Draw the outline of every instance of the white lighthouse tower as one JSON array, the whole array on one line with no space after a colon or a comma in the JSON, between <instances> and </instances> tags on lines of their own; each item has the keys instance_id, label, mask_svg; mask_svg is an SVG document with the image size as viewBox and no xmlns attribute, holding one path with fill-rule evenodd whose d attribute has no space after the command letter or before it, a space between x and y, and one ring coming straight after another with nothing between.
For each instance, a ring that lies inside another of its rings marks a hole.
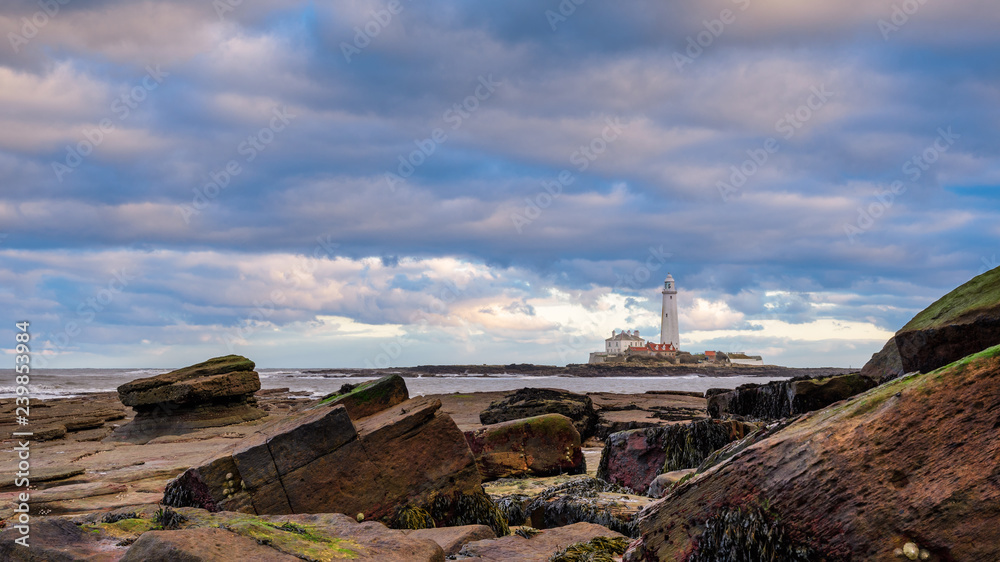
<instances>
[{"instance_id":1,"label":"white lighthouse tower","mask_svg":"<svg viewBox=\"0 0 1000 562\"><path fill-rule=\"evenodd\" d=\"M675 349L679 349L679 333L677 309L676 289L674 279L669 272L664 283L662 307L661 328L661 334L660 343L664 344L668 343L673 345Z\"/></svg>"}]
</instances>

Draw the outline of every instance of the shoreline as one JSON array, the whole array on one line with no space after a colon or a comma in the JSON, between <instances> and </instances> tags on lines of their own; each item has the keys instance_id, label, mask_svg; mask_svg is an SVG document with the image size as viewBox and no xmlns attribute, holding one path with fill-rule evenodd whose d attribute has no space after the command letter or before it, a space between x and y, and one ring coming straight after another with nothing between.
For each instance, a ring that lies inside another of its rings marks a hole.
<instances>
[{"instance_id":1,"label":"shoreline","mask_svg":"<svg viewBox=\"0 0 1000 562\"><path fill-rule=\"evenodd\" d=\"M429 365L410 367L363 369L300 369L303 374L320 375L337 375L343 377L379 377L391 374L397 374L403 377L466 376L488 377L495 375L520 376L557 376L571 378L614 377L667 377L695 375L717 377L747 376L752 377L823 377L857 372L859 369L831 367L816 367L800 368L771 365L755 366L718 366L702 364L692 365L592 364L571 364L564 367L528 364L484 365Z\"/></svg>"}]
</instances>

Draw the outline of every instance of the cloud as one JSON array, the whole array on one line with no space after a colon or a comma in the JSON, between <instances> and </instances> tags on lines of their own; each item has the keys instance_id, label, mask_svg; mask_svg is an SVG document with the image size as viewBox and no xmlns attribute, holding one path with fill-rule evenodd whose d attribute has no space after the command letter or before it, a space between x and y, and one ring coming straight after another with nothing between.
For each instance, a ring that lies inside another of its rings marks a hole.
<instances>
[{"instance_id":1,"label":"cloud","mask_svg":"<svg viewBox=\"0 0 1000 562\"><path fill-rule=\"evenodd\" d=\"M397 360L434 362L434 357L508 361L580 361L613 329L659 330L657 285L669 269L682 286L682 337L708 346L737 336L787 362L862 358L918 310L981 270L984 256L996 255L1000 150L995 140L1000 84L995 69L997 12L987 0L925 3L885 40L877 22L892 16L896 2L791 3L784 0L718 0L690 4L639 2L624 6L585 2L553 29L545 10L558 10L559 2L507 2L501 7L443 1L411 5L382 24L349 62L342 51L385 5L379 1L319 3L278 0L245 3L221 16L204 0L101 1L66 5L21 48L0 48L0 229L3 233L0 298L8 310L35 315L54 338L125 267L142 273L99 314L70 340L58 360L101 363L103 345L123 359L173 365L170 350L189 345L193 356L219 347L236 327L256 327L239 337L278 365L283 344L322 365L324 345L360 366L401 334L415 342ZM116 126L72 172L57 175L53 167L105 117ZM678 66L675 56L726 8L737 15L689 64ZM150 64L170 74L122 119L111 105L140 85ZM21 0L4 7L0 29L17 30L39 5ZM944 127L958 135L953 145L911 172ZM391 188L385 173L399 171L400 158L421 160L403 183ZM485 79L498 85L474 110L462 107ZM718 184L753 168L732 198L722 198ZM277 290L283 300L261 321L250 317L256 309ZM269 129L276 109L295 115L281 131ZM600 138L610 120L622 129L613 141ZM565 173L568 179L555 197L544 190ZM904 187L888 202L884 191L898 181ZM757 163L768 138L779 147ZM333 343L347 332L361 347ZM817 107L816 89L833 93ZM438 128L448 139L430 143ZM240 173L220 175L233 162Z\"/></svg>"}]
</instances>

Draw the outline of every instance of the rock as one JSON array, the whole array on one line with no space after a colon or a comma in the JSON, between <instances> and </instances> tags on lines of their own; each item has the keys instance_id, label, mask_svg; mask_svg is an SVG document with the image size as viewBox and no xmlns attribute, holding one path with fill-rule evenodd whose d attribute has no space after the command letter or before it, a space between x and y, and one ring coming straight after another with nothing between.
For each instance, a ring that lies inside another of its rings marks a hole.
<instances>
[{"instance_id":1,"label":"rock","mask_svg":"<svg viewBox=\"0 0 1000 562\"><path fill-rule=\"evenodd\" d=\"M194 365L163 374L135 380L118 387L119 398L125 406L145 406L163 402L172 402L176 404L201 403L212 399L256 392L259 388L259 379L254 372L254 363L245 357L232 355L210 359L202 363Z\"/></svg>"},{"instance_id":2,"label":"rock","mask_svg":"<svg viewBox=\"0 0 1000 562\"><path fill-rule=\"evenodd\" d=\"M35 439L41 441L52 440L62 438L67 432L65 425L50 425L39 429L34 432Z\"/></svg>"},{"instance_id":3,"label":"rock","mask_svg":"<svg viewBox=\"0 0 1000 562\"><path fill-rule=\"evenodd\" d=\"M665 472L696 467L713 452L731 442L738 439L755 430L756 426L736 421L701 420L692 423L633 430L610 435L605 444L597 474L598 478L623 486L639 494L645 494L656 476Z\"/></svg>"},{"instance_id":4,"label":"rock","mask_svg":"<svg viewBox=\"0 0 1000 562\"><path fill-rule=\"evenodd\" d=\"M485 426L475 430L465 432L465 437L474 455L484 480L491 480L513 476L547 476L565 473L578 474L586 471L580 435L570 419L560 414L548 414Z\"/></svg>"},{"instance_id":5,"label":"rock","mask_svg":"<svg viewBox=\"0 0 1000 562\"><path fill-rule=\"evenodd\" d=\"M631 537L637 536L637 529L634 521L641 509L652 502L648 497L631 495L628 490L595 478L586 477L548 488L533 498L524 509L525 522L538 529L556 528L580 522L594 523Z\"/></svg>"},{"instance_id":6,"label":"rock","mask_svg":"<svg viewBox=\"0 0 1000 562\"><path fill-rule=\"evenodd\" d=\"M458 560L468 559L473 560L503 562L546 562L558 552L575 543L588 542L597 537L620 538L622 535L599 525L581 522L563 527L544 530L528 539L517 535L513 535L497 539L476 541L468 544L459 552Z\"/></svg>"},{"instance_id":7,"label":"rock","mask_svg":"<svg viewBox=\"0 0 1000 562\"><path fill-rule=\"evenodd\" d=\"M862 369L861 374L882 382L888 381L910 372L928 372L994 345L1000 344L1000 268L995 268L974 278L946 295L918 314L899 330L886 344Z\"/></svg>"},{"instance_id":8,"label":"rock","mask_svg":"<svg viewBox=\"0 0 1000 562\"><path fill-rule=\"evenodd\" d=\"M258 543L255 539L243 536L218 528L199 528L170 531L149 531L141 535L122 558L120 562L242 562L248 560L265 560L279 562L300 562L300 558L279 552L272 548Z\"/></svg>"},{"instance_id":9,"label":"rock","mask_svg":"<svg viewBox=\"0 0 1000 562\"><path fill-rule=\"evenodd\" d=\"M463 435L449 416L440 411L440 400L420 396L352 423L344 405L313 409L265 427L234 451L188 470L166 486L163 504L263 514L339 513L399 525L401 515L409 509L424 513L437 525L458 524L488 524L499 534L507 534L506 522L483 491L475 459Z\"/></svg>"},{"instance_id":10,"label":"rock","mask_svg":"<svg viewBox=\"0 0 1000 562\"><path fill-rule=\"evenodd\" d=\"M119 398L124 405L134 407L137 416L130 423L118 428L109 439L134 443L144 443L159 436L184 434L199 428L225 426L262 418L267 414L256 407L255 392L260 389L259 376L254 370L254 363L242 356L229 355L160 375L135 380L118 387Z\"/></svg>"},{"instance_id":11,"label":"rock","mask_svg":"<svg viewBox=\"0 0 1000 562\"><path fill-rule=\"evenodd\" d=\"M106 422L124 418L127 410L116 399L113 403L103 399L98 406L93 398L104 393L96 393L88 396L60 399L57 406L51 405L49 401L33 401L31 405L32 415L32 425L38 422L39 426L32 428L34 441L49 441L63 439L69 432L71 440L80 440L92 430L100 428L104 431L109 431L105 426ZM14 398L0 399L0 435L24 430L15 423L18 414L15 410L20 406Z\"/></svg>"},{"instance_id":12,"label":"rock","mask_svg":"<svg viewBox=\"0 0 1000 562\"><path fill-rule=\"evenodd\" d=\"M997 413L1000 407L1000 345L930 373L904 376L846 401L803 416L675 488L667 496L643 512L638 524L642 536L625 560L717 559L728 551L759 552L766 547L782 560L894 560L907 542L927 551L927 560L1000 560L1000 470L997 466Z\"/></svg>"},{"instance_id":13,"label":"rock","mask_svg":"<svg viewBox=\"0 0 1000 562\"><path fill-rule=\"evenodd\" d=\"M593 435L598 419L590 397L562 390L538 388L522 388L498 401L491 403L489 407L480 413L481 424L488 425L513 420L553 413L561 414L571 419L583 439Z\"/></svg>"},{"instance_id":14,"label":"rock","mask_svg":"<svg viewBox=\"0 0 1000 562\"><path fill-rule=\"evenodd\" d=\"M64 562L84 560L95 562L115 562L124 553L125 549L114 547L118 541L99 537L85 531L73 523L64 519L53 517L32 517L29 524L28 547L14 542L23 536L12 521L8 521L6 526L0 534L0 560L15 562Z\"/></svg>"},{"instance_id":15,"label":"rock","mask_svg":"<svg viewBox=\"0 0 1000 562\"><path fill-rule=\"evenodd\" d=\"M428 539L438 544L443 550L445 556L456 555L468 542L497 538L492 529L484 525L463 525L465 526L448 527L402 531L405 535L413 538Z\"/></svg>"},{"instance_id":16,"label":"rock","mask_svg":"<svg viewBox=\"0 0 1000 562\"><path fill-rule=\"evenodd\" d=\"M743 385L732 391L722 392L712 389L706 394L708 398L708 412L714 418L719 418L729 414L751 419L772 420L816 410L865 391L877 385L877 381L857 373L817 379L802 378L785 381L774 381L763 385L751 384Z\"/></svg>"},{"instance_id":17,"label":"rock","mask_svg":"<svg viewBox=\"0 0 1000 562\"><path fill-rule=\"evenodd\" d=\"M145 561L203 560L207 561L336 560L342 559L387 562L440 562L445 559L441 547L432 540L406 534L374 522L360 523L343 514L313 514L274 516L258 516L229 512L211 512L194 508L167 509L160 514L174 521L173 530L160 530L156 527L163 519L157 519L157 505L133 506L132 511L120 510L103 515L96 514L78 518L79 529L94 539L132 545L122 559L126 562Z\"/></svg>"},{"instance_id":18,"label":"rock","mask_svg":"<svg viewBox=\"0 0 1000 562\"><path fill-rule=\"evenodd\" d=\"M661 498L674 484L695 473L697 469L692 468L673 471L664 473L657 476L650 485L647 494L650 498Z\"/></svg>"},{"instance_id":19,"label":"rock","mask_svg":"<svg viewBox=\"0 0 1000 562\"><path fill-rule=\"evenodd\" d=\"M372 415L410 399L403 377L394 374L361 384L343 393L337 393L325 396L320 403L320 407L325 406L344 405L351 419L356 420Z\"/></svg>"}]
</instances>

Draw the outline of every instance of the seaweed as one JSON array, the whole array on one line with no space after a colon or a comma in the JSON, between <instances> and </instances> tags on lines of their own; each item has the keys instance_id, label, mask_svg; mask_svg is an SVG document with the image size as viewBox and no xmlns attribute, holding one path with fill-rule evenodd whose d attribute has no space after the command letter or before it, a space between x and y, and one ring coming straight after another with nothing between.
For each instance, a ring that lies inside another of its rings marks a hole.
<instances>
[{"instance_id":1,"label":"seaweed","mask_svg":"<svg viewBox=\"0 0 1000 562\"><path fill-rule=\"evenodd\" d=\"M785 562L810 562L819 558L810 546L799 544L790 537L786 528L769 508L769 504L762 505L749 503L744 505L722 508L704 522L704 531L694 542L692 551L684 558L684 562L767 562L778 560Z\"/></svg>"},{"instance_id":2,"label":"seaweed","mask_svg":"<svg viewBox=\"0 0 1000 562\"><path fill-rule=\"evenodd\" d=\"M447 522L449 526L456 526L480 524L489 526L499 538L511 534L506 516L482 489L472 494L458 494L454 496L439 496L433 501L430 512L434 521Z\"/></svg>"},{"instance_id":3,"label":"seaweed","mask_svg":"<svg viewBox=\"0 0 1000 562\"><path fill-rule=\"evenodd\" d=\"M627 549L630 540L620 537L596 537L590 541L575 543L559 551L550 558L548 562L615 562Z\"/></svg>"},{"instance_id":4,"label":"seaweed","mask_svg":"<svg viewBox=\"0 0 1000 562\"><path fill-rule=\"evenodd\" d=\"M548 488L532 500L526 510L534 526L545 528L557 527L579 522L588 522L601 525L630 537L635 537L639 534L636 522L614 514L598 501L600 493L630 494L631 492L624 487L593 478L582 478Z\"/></svg>"},{"instance_id":5,"label":"seaweed","mask_svg":"<svg viewBox=\"0 0 1000 562\"><path fill-rule=\"evenodd\" d=\"M187 521L187 517L169 507L163 507L161 506L153 516L153 522L163 529L166 530L175 530L180 528L181 524Z\"/></svg>"},{"instance_id":6,"label":"seaweed","mask_svg":"<svg viewBox=\"0 0 1000 562\"><path fill-rule=\"evenodd\" d=\"M429 512L422 508L410 505L399 509L391 527L399 529L410 529L412 530L434 528L435 523Z\"/></svg>"},{"instance_id":7,"label":"seaweed","mask_svg":"<svg viewBox=\"0 0 1000 562\"><path fill-rule=\"evenodd\" d=\"M101 519L101 523L113 524L122 520L133 519L141 519L140 515L135 512L114 512L110 513L106 513Z\"/></svg>"},{"instance_id":8,"label":"seaweed","mask_svg":"<svg viewBox=\"0 0 1000 562\"><path fill-rule=\"evenodd\" d=\"M529 539L541 533L541 531L532 527L528 526L522 526L515 531L515 534L522 537L522 538Z\"/></svg>"},{"instance_id":9,"label":"seaweed","mask_svg":"<svg viewBox=\"0 0 1000 562\"><path fill-rule=\"evenodd\" d=\"M498 497L493 500L497 507L505 516L509 525L523 525L528 519L526 508L530 496L522 494L510 494Z\"/></svg>"}]
</instances>

